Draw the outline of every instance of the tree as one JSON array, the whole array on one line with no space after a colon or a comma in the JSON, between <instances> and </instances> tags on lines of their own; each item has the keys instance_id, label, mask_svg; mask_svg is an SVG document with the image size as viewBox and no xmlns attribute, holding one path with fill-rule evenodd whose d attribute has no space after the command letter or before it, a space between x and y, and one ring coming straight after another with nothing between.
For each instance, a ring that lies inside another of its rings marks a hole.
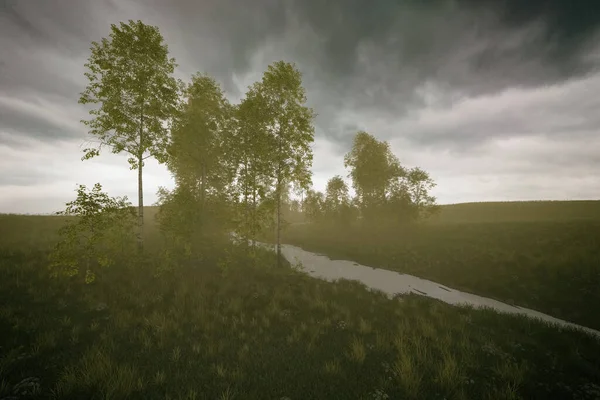
<instances>
[{"instance_id":1,"label":"tree","mask_svg":"<svg viewBox=\"0 0 600 400\"><path fill-rule=\"evenodd\" d=\"M405 175L405 171L396 157L391 151L387 142L377 140L374 136L362 131L355 136L352 149L344 158L344 164L346 168L351 168L350 174L363 217L368 220L374 218L377 211L385 202L393 182Z\"/></svg>"},{"instance_id":2,"label":"tree","mask_svg":"<svg viewBox=\"0 0 600 400\"><path fill-rule=\"evenodd\" d=\"M266 226L268 215L268 209L259 205L268 199L271 193L269 172L270 168L269 161L268 132L261 126L260 111L257 107L255 97L257 82L249 90L246 96L234 110L233 129L229 148L234 157L237 168L236 175L234 196L236 200L236 231L243 239L242 244L247 245L249 239L254 239ZM254 241L251 250L254 254Z\"/></svg>"},{"instance_id":3,"label":"tree","mask_svg":"<svg viewBox=\"0 0 600 400\"><path fill-rule=\"evenodd\" d=\"M386 215L387 223L396 226L400 226L418 219L418 211L413 202L409 191L409 187L406 178L402 178L393 182L390 188L384 210L382 213Z\"/></svg>"},{"instance_id":4,"label":"tree","mask_svg":"<svg viewBox=\"0 0 600 400\"><path fill-rule=\"evenodd\" d=\"M296 199L292 199L289 205L289 209L290 213L296 214L300 213L301 206L299 201Z\"/></svg>"},{"instance_id":5,"label":"tree","mask_svg":"<svg viewBox=\"0 0 600 400\"><path fill-rule=\"evenodd\" d=\"M169 155L168 166L175 178L178 185L185 185L198 194L199 216L198 222L201 226L206 218L207 206L207 197L216 198L221 197L233 181L235 172L232 168L234 162L228 149L227 135L231 126L231 113L232 109L218 83L207 75L195 74L185 91L186 101L171 133L171 140L168 150Z\"/></svg>"},{"instance_id":6,"label":"tree","mask_svg":"<svg viewBox=\"0 0 600 400\"><path fill-rule=\"evenodd\" d=\"M338 175L331 178L328 182L326 187L325 202L325 207L329 218L333 222L338 223L342 223L350 218L349 209L350 205L349 192L347 185L340 175Z\"/></svg>"},{"instance_id":7,"label":"tree","mask_svg":"<svg viewBox=\"0 0 600 400\"><path fill-rule=\"evenodd\" d=\"M363 219L367 222L388 223L398 224L428 217L439 209L435 204L435 198L428 193L435 185L428 173L417 167L407 170L400 163L396 156L392 153L388 143L384 141L379 141L371 135L365 132L359 132L355 137L351 151L344 158L345 166L351 168L350 174L356 193L356 202L360 208Z\"/></svg>"},{"instance_id":8,"label":"tree","mask_svg":"<svg viewBox=\"0 0 600 400\"><path fill-rule=\"evenodd\" d=\"M84 149L83 160L98 156L102 147L108 146L114 154L125 152L129 155L128 161L132 169L138 169L138 241L139 249L143 249L143 172L144 160L153 156L160 162L165 162L168 126L164 126L175 115L180 87L178 83L172 76L176 64L173 58L168 59L168 47L164 43L158 27L146 25L140 21L129 20L128 24L121 22L119 26L112 24L109 38L104 38L99 42L92 42L91 54L85 66L88 70L85 74L89 83L78 101L83 104L100 104L99 108L90 110L93 119L81 121L90 128L89 133L99 142L99 146Z\"/></svg>"},{"instance_id":9,"label":"tree","mask_svg":"<svg viewBox=\"0 0 600 400\"><path fill-rule=\"evenodd\" d=\"M56 245L49 257L51 261L50 267L53 276L74 276L79 274L81 264L85 267L85 282L90 283L95 279L98 268L111 266L117 257L126 255L134 244L130 239L135 220L135 214L126 197L118 198L112 198L102 191L101 183L96 183L90 192L85 185L78 185L76 200L66 203L66 209L55 214L60 215L76 216L71 222L59 230L60 240Z\"/></svg>"},{"instance_id":10,"label":"tree","mask_svg":"<svg viewBox=\"0 0 600 400\"><path fill-rule=\"evenodd\" d=\"M322 222L324 205L325 201L323 193L309 189L308 189L304 198L302 202L302 211L306 218L307 222L316 223Z\"/></svg>"},{"instance_id":11,"label":"tree","mask_svg":"<svg viewBox=\"0 0 600 400\"><path fill-rule=\"evenodd\" d=\"M330 179L327 183L326 190L326 201L335 209L339 208L343 204L347 204L349 201L348 187L342 177L337 175Z\"/></svg>"},{"instance_id":12,"label":"tree","mask_svg":"<svg viewBox=\"0 0 600 400\"><path fill-rule=\"evenodd\" d=\"M247 94L247 99L250 103L252 112L252 118L256 123L256 127L268 134L266 143L269 171L269 176L273 179L276 216L276 244L278 264L281 256L282 203L285 185L291 184L298 190L309 188L311 182L312 150L310 145L314 140L314 130L313 121L315 117L313 110L305 105L306 101L305 91L302 85L301 72L291 63L280 61L268 66L261 81L256 83Z\"/></svg>"},{"instance_id":13,"label":"tree","mask_svg":"<svg viewBox=\"0 0 600 400\"><path fill-rule=\"evenodd\" d=\"M436 198L429 193L436 185L433 180L427 172L417 167L415 167L407 171L405 182L407 192L416 209L417 216L424 219L439 211L439 207L436 203Z\"/></svg>"}]
</instances>

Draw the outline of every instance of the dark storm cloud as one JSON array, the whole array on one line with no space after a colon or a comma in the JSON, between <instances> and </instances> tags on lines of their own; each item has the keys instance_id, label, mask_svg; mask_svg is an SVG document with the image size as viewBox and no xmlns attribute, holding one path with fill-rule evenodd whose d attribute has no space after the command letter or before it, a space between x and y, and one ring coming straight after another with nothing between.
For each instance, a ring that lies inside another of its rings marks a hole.
<instances>
[{"instance_id":1,"label":"dark storm cloud","mask_svg":"<svg viewBox=\"0 0 600 400\"><path fill-rule=\"evenodd\" d=\"M81 137L82 130L79 124L77 117L78 113L68 104L53 103L39 98L35 99L22 99L14 97L5 97L0 94L0 131L13 135L17 137L22 136L32 137L44 141L52 141L63 138L68 138Z\"/></svg>"},{"instance_id":2,"label":"dark storm cloud","mask_svg":"<svg viewBox=\"0 0 600 400\"><path fill-rule=\"evenodd\" d=\"M341 133L334 116L339 109L374 110L398 118L425 105L417 92L422 85L433 82L454 97L484 95L514 86L531 87L560 82L568 78L579 77L593 71L594 64L583 57L594 35L600 14L594 12L595 6L575 8L565 1L526 2L508 1L388 1L370 2L354 0L319 1L315 0L264 1L248 2L239 0L205 1L173 0L153 0L137 3L165 27L166 36L171 36L170 47L178 50L180 62L189 74L199 68L219 78L227 91L237 96L240 89L233 83L232 74L241 75L281 58L297 62L303 73L310 104L318 111L317 131L347 148L351 139ZM253 58L269 44L263 59L253 65Z\"/></svg>"},{"instance_id":3,"label":"dark storm cloud","mask_svg":"<svg viewBox=\"0 0 600 400\"><path fill-rule=\"evenodd\" d=\"M427 106L418 90L432 82L441 89L437 101L450 104L458 98L487 95L512 87L533 88L584 76L595 71L596 64L585 56L593 44L600 16L600 4L576 7L569 1L389 1L369 2L353 0L335 1L297 0L261 5L232 0L215 4L207 2L192 3L181 0L171 3L186 21L204 20L203 28L191 29L183 36L189 55L222 79L227 89L232 90L231 73L242 74L253 67L251 59L265 43L277 43L260 66L279 58L296 61L303 72L310 103L318 113L317 132L340 144L340 149L347 150L351 142L351 134L339 126L349 123L336 121L336 113L343 109L370 110L388 119L401 118L410 112ZM221 37L220 46L193 47L200 37ZM370 123L365 121L351 126L368 130ZM510 129L509 121L503 121L500 130ZM482 127L472 127L478 136L482 134ZM493 134L488 123L485 130Z\"/></svg>"},{"instance_id":4,"label":"dark storm cloud","mask_svg":"<svg viewBox=\"0 0 600 400\"><path fill-rule=\"evenodd\" d=\"M45 1L15 1L5 0L0 3L0 43L2 61L0 65L0 129L3 133L0 139L6 139L8 133L17 137L31 137L46 141L81 136L86 132L78 122L87 115L85 109L76 104L84 85L83 68L91 42L106 34L110 23L104 19L114 8L110 1L85 2ZM15 142L8 139L5 143Z\"/></svg>"},{"instance_id":5,"label":"dark storm cloud","mask_svg":"<svg viewBox=\"0 0 600 400\"><path fill-rule=\"evenodd\" d=\"M446 194L455 192L456 183L466 176L469 196L499 196L500 188L476 186L483 177L494 183L493 176L514 176L522 182L532 182L564 171L581 176L599 166L595 153L577 151L579 147L599 145L597 137L600 81L597 75L600 2L575 2L568 0L384 0L373 2L353 0L107 0L91 1L43 0L0 0L0 143L4 159L8 148L19 151L22 157L44 157L48 166L59 152L66 157L54 166L70 181L75 168L81 156L78 145L84 141L86 129L79 121L89 115L76 101L85 86L84 67L92 43L110 34L110 24L134 18L158 26L179 66L175 74L186 81L197 70L214 76L223 86L232 101L239 101L247 86L260 79L267 64L281 59L295 62L302 72L309 104L316 112L315 181L324 185L327 177L343 172L343 154L349 150L356 130L365 130L384 140L398 139L395 149L400 157L444 177L439 186ZM57 178L32 169L9 178L16 193L12 205L32 196L37 187L27 174L43 176L44 191L72 189L71 185L55 186ZM121 158L109 166L105 155L84 173L104 175L116 181ZM155 184L161 185L169 173L156 173ZM14 169L20 160L2 164L2 171ZM22 139L42 139L44 145ZM57 145L59 139L69 142L69 146ZM125 180L114 188L129 187ZM552 191L552 178L544 186Z\"/></svg>"},{"instance_id":6,"label":"dark storm cloud","mask_svg":"<svg viewBox=\"0 0 600 400\"><path fill-rule=\"evenodd\" d=\"M465 65L469 67L469 80L478 81L487 76L494 76L498 88L509 84L502 75L513 73L510 85L547 83L588 72L593 67L580 59L581 52L586 50L587 41L592 38L600 21L600 2L575 3L569 0L490 0L424 1L420 0L367 2L360 0L343 0L323 2L316 0L298 0L290 4L302 21L311 25L322 39L325 46L321 63L332 78L351 77L359 73L356 62L361 45L366 43L377 50L373 54L397 62L400 69L417 69L416 76L433 77L438 71L441 79L463 86L466 82L450 73L445 76L442 64L458 52L467 57ZM533 71L522 70L511 72L507 67L538 58L544 70L541 78ZM471 52L463 52L465 45L474 47ZM541 31L527 29L541 25ZM515 36L513 32L523 33L526 37ZM370 59L375 65L380 60Z\"/></svg>"},{"instance_id":7,"label":"dark storm cloud","mask_svg":"<svg viewBox=\"0 0 600 400\"><path fill-rule=\"evenodd\" d=\"M260 0L253 2L238 0L206 1L176 0L158 0L134 1L135 6L143 9L144 13L165 27L166 38L172 33L173 40L169 40L169 48L176 49L181 56L178 61L190 74L199 70L206 72L222 81L226 90L236 95L237 88L232 81L232 73L245 74L251 67L251 59L259 47L269 38L283 34L287 27L286 2L274 0Z\"/></svg>"},{"instance_id":8,"label":"dark storm cloud","mask_svg":"<svg viewBox=\"0 0 600 400\"><path fill-rule=\"evenodd\" d=\"M600 100L596 94L600 89L600 77L593 77L583 80L566 82L561 85L545 86L535 89L510 89L490 96L464 100L449 108L428 108L409 115L397 124L389 124L384 120L380 125L385 137L393 137L395 132L399 132L414 145L430 147L439 150L451 150L460 153L472 151L492 140L534 136L542 136L550 140L570 140L583 146L587 138L595 137L600 121Z\"/></svg>"},{"instance_id":9,"label":"dark storm cloud","mask_svg":"<svg viewBox=\"0 0 600 400\"><path fill-rule=\"evenodd\" d=\"M83 85L83 64L88 55L90 43L108 34L109 24L132 18L141 18L160 27L186 78L193 72L204 71L218 78L230 94L239 97L244 89L234 84L234 75L241 76L276 59L296 61L303 72L310 103L318 113L317 126L319 132L347 147L350 143L345 132L334 119L340 109L369 109L398 118L425 105L417 92L422 85L432 82L455 96L470 96L486 94L517 85L531 87L558 82L590 72L594 65L583 58L600 18L599 6L590 3L585 7L574 7L570 1L495 1L418 1L300 0L259 0L252 2L237 0L208 1L176 0L68 2L5 1L1 3L0 19L3 53L8 55L0 69L0 91L12 94L29 91L62 96L75 102ZM253 58L270 43L277 43L262 59L253 65Z\"/></svg>"},{"instance_id":10,"label":"dark storm cloud","mask_svg":"<svg viewBox=\"0 0 600 400\"><path fill-rule=\"evenodd\" d=\"M68 54L76 55L88 49L92 40L98 40L97 35L102 29L106 30L108 23L102 18L117 10L115 3L111 0L81 1L65 1L1 0L0 5L0 24L3 37L9 39L16 45L31 47L31 50L50 47Z\"/></svg>"}]
</instances>

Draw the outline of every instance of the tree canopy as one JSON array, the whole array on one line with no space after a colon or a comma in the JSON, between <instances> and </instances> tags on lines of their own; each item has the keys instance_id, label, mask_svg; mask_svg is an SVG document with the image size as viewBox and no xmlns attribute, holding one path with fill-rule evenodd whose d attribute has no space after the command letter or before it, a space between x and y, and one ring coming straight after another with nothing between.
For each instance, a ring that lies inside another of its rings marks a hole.
<instances>
[{"instance_id":1,"label":"tree canopy","mask_svg":"<svg viewBox=\"0 0 600 400\"><path fill-rule=\"evenodd\" d=\"M85 148L83 159L89 159L99 155L102 148L106 146L114 153L127 152L129 156L128 161L132 169L138 169L138 223L139 227L138 240L141 248L143 241L143 185L142 170L145 158L154 157L160 162L166 161L166 150L169 134L168 122L176 115L176 108L179 98L179 84L172 75L176 66L175 60L168 57L168 49L157 27L147 25L140 21L129 20L128 24L121 22L119 26L111 23L111 32L108 38L104 38L99 42L92 42L91 54L86 64L88 84L78 101L83 104L99 104L98 108L90 110L91 119L81 121L90 129L89 134L93 136L97 145Z\"/></svg>"},{"instance_id":2,"label":"tree canopy","mask_svg":"<svg viewBox=\"0 0 600 400\"><path fill-rule=\"evenodd\" d=\"M85 148L83 160L95 157L105 145L114 153L128 152L131 169L138 169L138 242L142 244L143 210L143 190L142 169L146 158L153 157L167 165L177 184L172 192L161 187L159 194L161 210L158 216L162 231L182 253L192 255L194 243L208 240L205 234L232 230L245 239L253 239L271 229L279 252L282 228L286 226L285 219L302 214L307 221L346 225L360 222L390 221L395 224L423 219L436 210L435 199L429 192L436 185L427 172L417 167L405 168L387 143L364 131L358 131L344 160L355 194L352 198L348 185L341 175L330 177L324 193L311 189L315 112L308 105L301 72L292 62L278 61L268 66L261 79L248 87L246 94L238 104L230 104L218 81L202 72L195 73L186 85L174 78L175 60L168 57L168 49L157 27L131 21L112 26L110 36L92 44L91 54L86 64L88 84L79 101L84 104L99 104L98 108L89 111L93 118L84 122L98 145ZM296 198L301 192L307 195L300 201Z\"/></svg>"}]
</instances>

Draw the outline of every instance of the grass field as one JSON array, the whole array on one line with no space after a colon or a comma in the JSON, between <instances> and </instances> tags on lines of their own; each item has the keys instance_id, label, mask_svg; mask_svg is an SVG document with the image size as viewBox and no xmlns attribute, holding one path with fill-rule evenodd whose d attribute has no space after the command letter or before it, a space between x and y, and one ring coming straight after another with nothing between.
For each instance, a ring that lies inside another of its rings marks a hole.
<instances>
[{"instance_id":1,"label":"grass field","mask_svg":"<svg viewBox=\"0 0 600 400\"><path fill-rule=\"evenodd\" d=\"M600 341L583 333L558 329L524 317L501 315L491 311L455 307L415 295L391 299L351 282L330 283L313 279L289 268L274 268L274 254L262 252L253 262L235 245L223 243L196 266L183 266L166 275L154 276L161 258L149 259L141 265L120 264L112 267L90 285L49 277L46 258L48 248L57 238L55 231L64 221L57 217L0 216L0 398L19 393L17 398L102 399L534 399L597 399L600 394ZM467 231L450 243L472 249L465 243L475 233ZM156 235L156 230L148 229L148 236ZM454 273L465 274L465 268Z\"/></svg>"},{"instance_id":2,"label":"grass field","mask_svg":"<svg viewBox=\"0 0 600 400\"><path fill-rule=\"evenodd\" d=\"M431 218L430 223L460 223L523 222L564 221L600 221L600 201L588 200L584 201L533 201L511 202L478 202L443 205L439 214Z\"/></svg>"},{"instance_id":3,"label":"grass field","mask_svg":"<svg viewBox=\"0 0 600 400\"><path fill-rule=\"evenodd\" d=\"M442 207L441 213L435 220L418 228L390 231L345 228L337 229L307 225L291 226L284 235L284 242L336 258L352 260L369 266L395 270L438 282L454 288L544 312L556 317L600 330L600 314L594 306L600 304L600 220L597 213L600 209L600 202L529 202L525 203L477 203ZM531 221L532 215L540 221ZM541 209L535 210L536 203ZM583 218L589 212L589 218Z\"/></svg>"}]
</instances>

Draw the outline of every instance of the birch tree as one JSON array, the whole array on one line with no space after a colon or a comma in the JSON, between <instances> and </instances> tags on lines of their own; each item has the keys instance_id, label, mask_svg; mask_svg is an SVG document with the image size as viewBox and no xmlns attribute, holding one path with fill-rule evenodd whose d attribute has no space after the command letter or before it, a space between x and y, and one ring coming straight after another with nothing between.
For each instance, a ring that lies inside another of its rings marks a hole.
<instances>
[{"instance_id":1,"label":"birch tree","mask_svg":"<svg viewBox=\"0 0 600 400\"><path fill-rule=\"evenodd\" d=\"M327 183L326 190L326 195L325 193L327 203L335 210L339 210L339 207L349 202L349 193L348 188L342 177L337 175L330 179Z\"/></svg>"},{"instance_id":2,"label":"birch tree","mask_svg":"<svg viewBox=\"0 0 600 400\"><path fill-rule=\"evenodd\" d=\"M234 135L229 148L235 155L237 165L236 184L236 196L238 200L237 219L237 231L244 239L244 244L248 243L248 239L253 239L265 227L268 216L268 208L258 207L270 198L271 192L269 170L270 172L269 159L268 134L260 123L260 111L256 99L257 83L251 86L242 102L236 107Z\"/></svg>"},{"instance_id":3,"label":"birch tree","mask_svg":"<svg viewBox=\"0 0 600 400\"><path fill-rule=\"evenodd\" d=\"M311 176L310 169L313 157L311 145L314 140L314 130L313 121L315 117L313 110L305 105L307 99L302 84L301 74L294 64L280 61L269 65L263 76L262 80L256 84L248 94L247 98L252 104L252 114L257 126L268 134L267 147L267 155L270 168L269 173L274 185L274 204L276 215L276 244L278 264L281 254L282 203L285 184L290 184L297 190L310 188Z\"/></svg>"},{"instance_id":4,"label":"birch tree","mask_svg":"<svg viewBox=\"0 0 600 400\"><path fill-rule=\"evenodd\" d=\"M127 24L122 21L119 26L111 23L111 32L108 38L104 38L99 42L92 42L91 54L86 64L88 84L78 101L82 104L99 104L98 108L90 110L91 119L82 121L89 129L89 134L93 136L96 146L85 148L83 160L89 159L99 155L103 147L108 147L112 153L128 153L130 169L138 169L138 244L140 251L143 247L143 172L144 160L153 157L163 163L166 159L166 147L168 135L168 121L172 118L176 111L180 86L172 75L176 66L175 60L168 57L168 49L157 27L147 25L140 21L129 20Z\"/></svg>"},{"instance_id":5,"label":"birch tree","mask_svg":"<svg viewBox=\"0 0 600 400\"><path fill-rule=\"evenodd\" d=\"M326 211L332 222L339 224L350 218L349 207L350 209L350 204L349 191L347 185L341 176L336 175L327 182L325 198Z\"/></svg>"},{"instance_id":6,"label":"birch tree","mask_svg":"<svg viewBox=\"0 0 600 400\"><path fill-rule=\"evenodd\" d=\"M436 199L430 195L430 190L435 187L435 183L427 172L417 167L408 170L402 166L396 156L392 153L388 143L384 141L379 141L373 136L365 132L358 132L355 137L352 149L345 157L345 167L351 168L350 175L363 216L366 221L382 223L387 222L399 223L425 218L436 212L438 208L435 203Z\"/></svg>"},{"instance_id":7,"label":"birch tree","mask_svg":"<svg viewBox=\"0 0 600 400\"><path fill-rule=\"evenodd\" d=\"M415 167L407 171L405 182L406 190L410 196L410 198L416 209L417 215L422 218L426 218L439 211L439 207L436 203L436 198L429 193L436 185L433 180L427 172L418 167Z\"/></svg>"},{"instance_id":8,"label":"birch tree","mask_svg":"<svg viewBox=\"0 0 600 400\"><path fill-rule=\"evenodd\" d=\"M393 182L406 174L396 157L391 151L387 142L378 140L367 132L361 131L355 136L351 151L345 155L344 166L351 169L350 176L365 220L372 219L378 208L383 206Z\"/></svg>"},{"instance_id":9,"label":"birch tree","mask_svg":"<svg viewBox=\"0 0 600 400\"><path fill-rule=\"evenodd\" d=\"M302 212L305 217L307 222L316 223L323 223L323 211L325 207L325 198L322 192L317 191L310 189L308 189L305 196L302 201Z\"/></svg>"},{"instance_id":10,"label":"birch tree","mask_svg":"<svg viewBox=\"0 0 600 400\"><path fill-rule=\"evenodd\" d=\"M227 187L232 183L234 176L231 168L232 164L226 136L229 135L231 107L218 83L211 77L201 74L195 74L186 89L185 96L185 102L180 116L172 131L169 149L169 156L168 167L173 174L178 184L187 186L198 194L199 212L199 221L202 225L206 219L207 209L207 200L221 198Z\"/></svg>"}]
</instances>

